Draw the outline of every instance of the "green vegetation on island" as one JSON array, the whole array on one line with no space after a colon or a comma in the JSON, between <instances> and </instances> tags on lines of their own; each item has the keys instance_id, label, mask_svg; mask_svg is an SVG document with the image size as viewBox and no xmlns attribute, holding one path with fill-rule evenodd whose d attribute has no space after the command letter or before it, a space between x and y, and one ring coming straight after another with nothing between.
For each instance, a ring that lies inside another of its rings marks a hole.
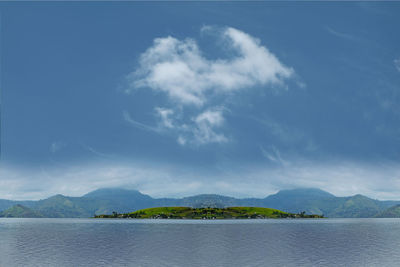
<instances>
[{"instance_id":1,"label":"green vegetation on island","mask_svg":"<svg viewBox=\"0 0 400 267\"><path fill-rule=\"evenodd\" d=\"M238 207L216 208L207 207L207 208L174 207L173 207L159 207L153 208L144 209L129 213L120 213L114 212L110 215L96 215L95 218L126 218L149 219L268 219L291 218L324 218L320 215L308 215L304 212L297 214L284 212L276 209L256 207Z\"/></svg>"}]
</instances>

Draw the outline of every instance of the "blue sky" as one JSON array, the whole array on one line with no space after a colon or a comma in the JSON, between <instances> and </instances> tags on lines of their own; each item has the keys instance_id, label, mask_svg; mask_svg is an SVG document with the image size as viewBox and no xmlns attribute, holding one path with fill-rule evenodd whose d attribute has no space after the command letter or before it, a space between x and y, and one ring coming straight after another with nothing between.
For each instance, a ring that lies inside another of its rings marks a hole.
<instances>
[{"instance_id":1,"label":"blue sky","mask_svg":"<svg viewBox=\"0 0 400 267\"><path fill-rule=\"evenodd\" d=\"M400 66L399 3L337 2L280 3L272 2L167 3L155 2L101 2L95 3L38 2L34 3L1 3L2 145L0 184L0 198L37 199L56 193L79 195L99 187L120 186L138 189L153 196L181 196L199 193L218 193L241 197L251 196L262 197L281 189L303 186L322 188L338 195L361 193L381 199L400 199Z\"/></svg>"}]
</instances>

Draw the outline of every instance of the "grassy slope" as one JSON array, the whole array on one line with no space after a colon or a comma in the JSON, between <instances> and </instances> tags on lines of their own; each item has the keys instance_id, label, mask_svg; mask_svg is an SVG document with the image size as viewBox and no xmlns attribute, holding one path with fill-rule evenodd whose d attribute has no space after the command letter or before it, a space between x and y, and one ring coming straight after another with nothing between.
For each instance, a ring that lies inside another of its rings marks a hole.
<instances>
[{"instance_id":1,"label":"grassy slope","mask_svg":"<svg viewBox=\"0 0 400 267\"><path fill-rule=\"evenodd\" d=\"M375 217L380 218L400 218L400 205L396 205L396 206L391 207L384 211L376 215Z\"/></svg>"},{"instance_id":2,"label":"grassy slope","mask_svg":"<svg viewBox=\"0 0 400 267\"><path fill-rule=\"evenodd\" d=\"M97 216L97 218L137 218L148 219L152 218L191 219L237 219L260 218L284 218L293 217L291 218L302 217L298 215L284 212L279 210L267 208L253 207L239 207L217 208L201 208L179 207L158 207L154 208L144 209L129 213L124 214L102 215ZM303 215L304 218L317 217L319 216Z\"/></svg>"},{"instance_id":3,"label":"grassy slope","mask_svg":"<svg viewBox=\"0 0 400 267\"><path fill-rule=\"evenodd\" d=\"M43 215L24 206L18 204L0 213L0 217L20 218L39 218L43 217Z\"/></svg>"}]
</instances>

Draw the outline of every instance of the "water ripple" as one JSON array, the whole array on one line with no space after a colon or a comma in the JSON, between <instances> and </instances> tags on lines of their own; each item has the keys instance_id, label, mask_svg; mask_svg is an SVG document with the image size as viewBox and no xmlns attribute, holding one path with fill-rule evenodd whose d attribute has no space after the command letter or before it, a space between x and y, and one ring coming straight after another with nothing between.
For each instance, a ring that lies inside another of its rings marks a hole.
<instances>
[{"instance_id":1,"label":"water ripple","mask_svg":"<svg viewBox=\"0 0 400 267\"><path fill-rule=\"evenodd\" d=\"M158 220L104 220L82 219L0 219L0 266L140 266L286 266L398 266L400 262L400 219L341 219L307 220L236 220L224 221Z\"/></svg>"}]
</instances>

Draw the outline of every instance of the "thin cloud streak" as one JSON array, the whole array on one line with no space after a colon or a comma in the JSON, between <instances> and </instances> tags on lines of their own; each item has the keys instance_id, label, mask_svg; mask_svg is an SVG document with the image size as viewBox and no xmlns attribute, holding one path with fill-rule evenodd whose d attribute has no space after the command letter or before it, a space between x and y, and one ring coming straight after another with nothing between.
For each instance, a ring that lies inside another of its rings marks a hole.
<instances>
[{"instance_id":1,"label":"thin cloud streak","mask_svg":"<svg viewBox=\"0 0 400 267\"><path fill-rule=\"evenodd\" d=\"M260 147L260 149L264 157L265 157L272 162L277 163L283 166L287 166L289 163L285 160L282 157L280 152L275 146L271 146L271 148L270 150L266 150L264 147Z\"/></svg>"},{"instance_id":2,"label":"thin cloud streak","mask_svg":"<svg viewBox=\"0 0 400 267\"><path fill-rule=\"evenodd\" d=\"M340 38L354 41L358 39L354 36L350 34L341 32L335 30L330 27L326 26L325 29L331 34L335 36Z\"/></svg>"},{"instance_id":3,"label":"thin cloud streak","mask_svg":"<svg viewBox=\"0 0 400 267\"><path fill-rule=\"evenodd\" d=\"M102 157L109 158L113 157L115 155L109 154L108 154L100 152L92 147L85 144L81 144L82 147L86 150L90 152L95 155Z\"/></svg>"},{"instance_id":4,"label":"thin cloud streak","mask_svg":"<svg viewBox=\"0 0 400 267\"><path fill-rule=\"evenodd\" d=\"M129 113L130 112L124 111L123 113L123 117L125 121L126 121L135 127L139 129L152 132L159 133L161 132L159 128L154 127L144 124L133 119L132 118Z\"/></svg>"}]
</instances>

